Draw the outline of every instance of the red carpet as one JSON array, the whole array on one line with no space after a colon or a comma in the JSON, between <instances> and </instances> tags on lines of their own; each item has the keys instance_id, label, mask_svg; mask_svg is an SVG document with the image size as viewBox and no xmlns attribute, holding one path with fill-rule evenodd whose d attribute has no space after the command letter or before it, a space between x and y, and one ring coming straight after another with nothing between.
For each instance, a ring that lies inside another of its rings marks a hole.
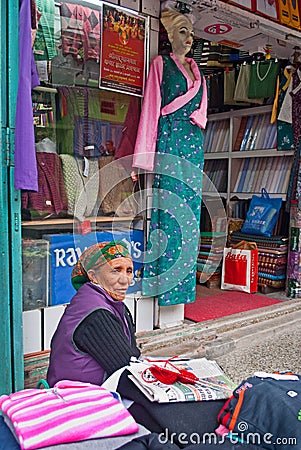
<instances>
[{"instance_id":1,"label":"red carpet","mask_svg":"<svg viewBox=\"0 0 301 450\"><path fill-rule=\"evenodd\" d=\"M216 295L203 297L201 298L197 298L194 303L185 305L184 312L185 318L196 322L200 322L222 317L271 305L281 302L275 299L264 296L235 291L224 291L226 292Z\"/></svg>"}]
</instances>

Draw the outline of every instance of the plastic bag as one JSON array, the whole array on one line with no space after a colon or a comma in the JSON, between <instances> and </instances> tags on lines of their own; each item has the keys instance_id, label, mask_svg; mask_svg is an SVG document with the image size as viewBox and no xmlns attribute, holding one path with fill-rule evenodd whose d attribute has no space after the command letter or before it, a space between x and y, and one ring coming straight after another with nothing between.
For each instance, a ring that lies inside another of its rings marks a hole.
<instances>
[{"instance_id":1,"label":"plastic bag","mask_svg":"<svg viewBox=\"0 0 301 450\"><path fill-rule=\"evenodd\" d=\"M240 291L249 293L253 293L257 292L258 278L258 251L256 243L242 241L234 247L230 248L224 248L223 256L221 286L221 289Z\"/></svg>"},{"instance_id":2,"label":"plastic bag","mask_svg":"<svg viewBox=\"0 0 301 450\"><path fill-rule=\"evenodd\" d=\"M261 196L253 195L251 201L247 215L246 219L242 227L241 232L256 235L261 235L265 236L270 237L277 221L282 203L282 198L271 198L267 192L263 187Z\"/></svg>"}]
</instances>

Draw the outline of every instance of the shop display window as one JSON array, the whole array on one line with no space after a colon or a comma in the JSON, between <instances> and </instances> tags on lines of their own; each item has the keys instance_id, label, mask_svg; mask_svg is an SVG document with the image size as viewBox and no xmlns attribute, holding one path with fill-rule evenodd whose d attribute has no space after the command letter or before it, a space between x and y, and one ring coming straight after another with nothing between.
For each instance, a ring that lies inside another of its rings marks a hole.
<instances>
[{"instance_id":1,"label":"shop display window","mask_svg":"<svg viewBox=\"0 0 301 450\"><path fill-rule=\"evenodd\" d=\"M32 17L32 31L33 53L40 84L32 90L32 105L36 161L38 174L38 191L21 190L23 254L23 292L24 310L46 306L52 302L53 293L56 266L52 264L54 235L60 235L62 241L68 241L68 252L72 246L74 257L68 259L70 268L86 245L78 246L74 239L70 244L70 236L87 236L86 241L93 243L98 232L111 232L113 221L115 231L121 239L126 239L131 249L143 247L143 231L131 241L128 235L139 221L138 190L137 176L133 176L131 162L139 118L146 59L146 33L147 19L134 12L98 1L71 1L37 0L33 2ZM40 272L42 279L36 289L30 289L30 267L34 263L37 270L41 261L41 251L36 252L36 248L43 248L43 268ZM62 289L62 297L56 303L69 302ZM66 284L72 281L66 278ZM66 291L71 290L68 284Z\"/></svg>"}]
</instances>

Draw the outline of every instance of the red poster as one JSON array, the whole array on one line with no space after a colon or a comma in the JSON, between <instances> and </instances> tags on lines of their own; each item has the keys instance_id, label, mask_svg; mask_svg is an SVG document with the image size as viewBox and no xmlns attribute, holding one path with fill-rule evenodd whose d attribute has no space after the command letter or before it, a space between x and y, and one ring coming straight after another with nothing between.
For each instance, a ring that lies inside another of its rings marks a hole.
<instances>
[{"instance_id":1,"label":"red poster","mask_svg":"<svg viewBox=\"0 0 301 450\"><path fill-rule=\"evenodd\" d=\"M146 18L126 9L110 4L103 3L101 18L102 16L101 59L99 87L140 96L144 95L143 94L146 52Z\"/></svg>"}]
</instances>

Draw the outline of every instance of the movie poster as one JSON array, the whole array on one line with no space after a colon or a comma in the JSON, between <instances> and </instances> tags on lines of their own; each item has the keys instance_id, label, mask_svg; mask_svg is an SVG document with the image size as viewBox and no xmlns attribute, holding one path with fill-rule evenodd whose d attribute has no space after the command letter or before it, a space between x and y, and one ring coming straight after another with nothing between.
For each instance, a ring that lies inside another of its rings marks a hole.
<instances>
[{"instance_id":1,"label":"movie poster","mask_svg":"<svg viewBox=\"0 0 301 450\"><path fill-rule=\"evenodd\" d=\"M146 56L146 46L148 21L146 17L139 15L132 11L110 4L103 3L101 13L101 58L99 88L103 88L139 96L143 96Z\"/></svg>"}]
</instances>

